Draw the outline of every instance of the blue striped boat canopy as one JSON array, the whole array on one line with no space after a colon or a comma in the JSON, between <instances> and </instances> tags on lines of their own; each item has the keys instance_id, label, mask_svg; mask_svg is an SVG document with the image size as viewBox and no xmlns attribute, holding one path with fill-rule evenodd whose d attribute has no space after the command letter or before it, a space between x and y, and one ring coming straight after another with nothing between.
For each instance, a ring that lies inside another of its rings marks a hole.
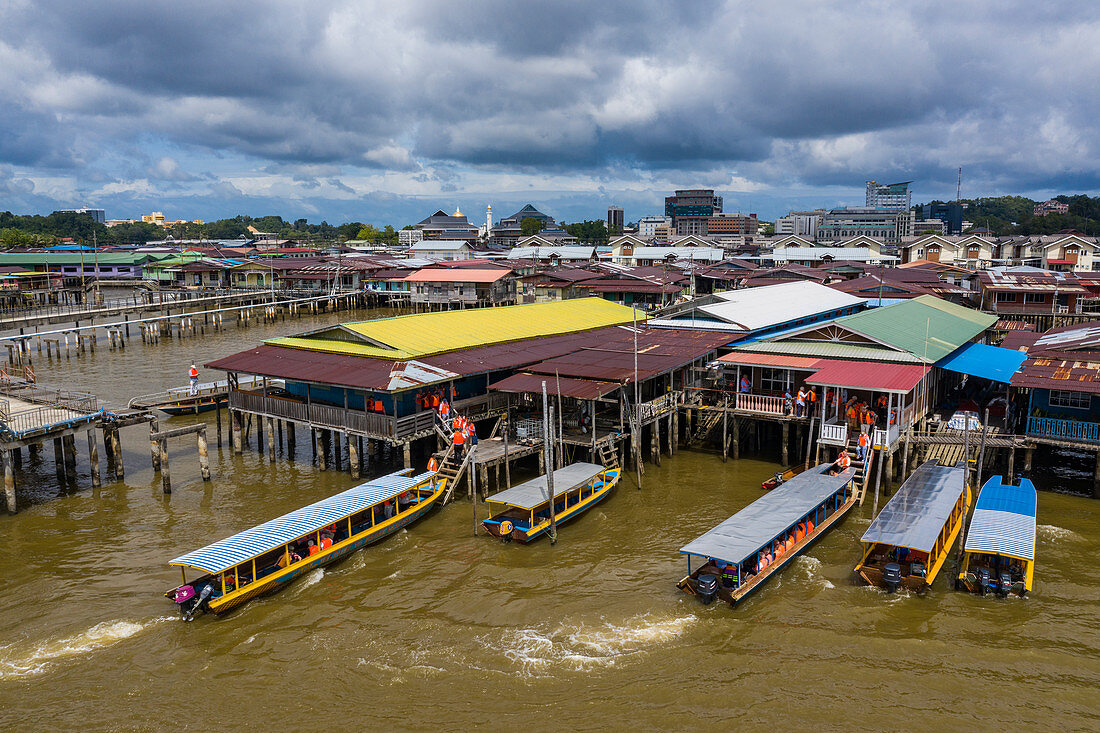
<instances>
[{"instance_id":1,"label":"blue striped boat canopy","mask_svg":"<svg viewBox=\"0 0 1100 733\"><path fill-rule=\"evenodd\" d=\"M326 527L370 506L393 498L434 477L436 472L427 472L414 476L408 476L412 469L405 469L370 481L319 501L170 561L170 565L190 567L212 573L218 573Z\"/></svg>"},{"instance_id":2,"label":"blue striped boat canopy","mask_svg":"<svg viewBox=\"0 0 1100 733\"><path fill-rule=\"evenodd\" d=\"M969 552L981 552L1008 556L1029 561L1034 560L1036 532L1036 518L1037 492L1029 479L1021 479L1019 486L1003 483L1002 477L994 476L985 483L977 500L965 544L965 550Z\"/></svg>"}]
</instances>

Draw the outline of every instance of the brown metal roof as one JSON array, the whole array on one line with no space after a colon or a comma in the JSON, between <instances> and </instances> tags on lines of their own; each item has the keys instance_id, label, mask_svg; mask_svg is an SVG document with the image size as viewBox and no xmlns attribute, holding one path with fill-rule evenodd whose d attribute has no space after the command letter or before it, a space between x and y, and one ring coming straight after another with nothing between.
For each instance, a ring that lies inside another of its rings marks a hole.
<instances>
[{"instance_id":1,"label":"brown metal roof","mask_svg":"<svg viewBox=\"0 0 1100 733\"><path fill-rule=\"evenodd\" d=\"M516 393L541 393L543 383L545 382L548 394L587 400L598 399L620 388L619 384L607 382L567 378L556 378L551 376L520 373L489 385L489 389L493 391Z\"/></svg>"},{"instance_id":2,"label":"brown metal roof","mask_svg":"<svg viewBox=\"0 0 1100 733\"><path fill-rule=\"evenodd\" d=\"M1062 390L1100 394L1100 361L1083 361L1059 360L1044 358L1030 358L1025 361L1020 370L1011 378L1011 386L1019 387Z\"/></svg>"},{"instance_id":3,"label":"brown metal roof","mask_svg":"<svg viewBox=\"0 0 1100 733\"><path fill-rule=\"evenodd\" d=\"M371 390L385 389L395 362L390 361L266 345L262 345L206 364L206 368L246 373L276 378L337 385Z\"/></svg>"}]
</instances>

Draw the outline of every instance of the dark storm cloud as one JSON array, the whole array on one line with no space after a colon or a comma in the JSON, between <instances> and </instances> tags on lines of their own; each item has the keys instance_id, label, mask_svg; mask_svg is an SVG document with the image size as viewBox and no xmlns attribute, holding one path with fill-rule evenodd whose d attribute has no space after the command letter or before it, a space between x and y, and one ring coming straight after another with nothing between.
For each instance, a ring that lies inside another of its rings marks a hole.
<instances>
[{"instance_id":1,"label":"dark storm cloud","mask_svg":"<svg viewBox=\"0 0 1100 733\"><path fill-rule=\"evenodd\" d=\"M677 3L629 0L516 3L505 0L376 2L345 0L238 2L207 0L171 5L134 0L54 0L48 4L16 0L0 6L0 82L8 101L0 109L0 162L43 172L86 164L121 177L124 171L144 171L147 179L173 185L202 178L207 167L175 164L181 149L193 160L224 154L255 158L255 170L286 175L312 191L326 183L347 193L348 170L387 170L444 184L432 169L454 169L460 176L445 185L461 189L464 169L515 170L556 175L730 170L763 186L846 186L869 176L949 182L960 164L992 185L1042 186L1095 181L1100 159L1096 143L1100 104L1092 90L1100 65L1100 4L1056 0L1040 5L1019 1L889 3L872 0ZM121 165L136 140L145 141L147 166Z\"/></svg>"}]
</instances>

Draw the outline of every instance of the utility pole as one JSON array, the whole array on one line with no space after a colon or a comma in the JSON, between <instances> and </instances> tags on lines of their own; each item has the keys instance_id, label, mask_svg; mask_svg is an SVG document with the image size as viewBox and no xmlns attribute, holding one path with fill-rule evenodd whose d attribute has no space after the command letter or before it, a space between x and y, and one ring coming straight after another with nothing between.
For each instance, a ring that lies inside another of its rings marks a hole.
<instances>
[{"instance_id":1,"label":"utility pole","mask_svg":"<svg viewBox=\"0 0 1100 733\"><path fill-rule=\"evenodd\" d=\"M554 458L553 443L550 437L550 429L553 424L553 408L549 403L545 380L542 384L543 406L543 432L547 487L549 504L550 527L548 535L552 545L556 543L556 521L554 487Z\"/></svg>"}]
</instances>

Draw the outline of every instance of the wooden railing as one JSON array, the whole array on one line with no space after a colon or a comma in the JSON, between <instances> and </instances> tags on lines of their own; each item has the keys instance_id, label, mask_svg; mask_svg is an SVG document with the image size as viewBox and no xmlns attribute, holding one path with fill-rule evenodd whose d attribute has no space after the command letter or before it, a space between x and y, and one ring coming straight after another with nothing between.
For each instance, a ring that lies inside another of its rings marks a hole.
<instances>
[{"instance_id":1,"label":"wooden railing","mask_svg":"<svg viewBox=\"0 0 1100 733\"><path fill-rule=\"evenodd\" d=\"M410 415L395 418L389 415L365 412L326 404L307 404L299 400L278 396L266 396L252 391L232 390L229 394L229 408L303 423L352 432L374 438L396 441L419 435L427 435L433 433L435 416L433 411L423 411ZM454 406L464 415L472 419L479 419L504 410L507 404L507 394L493 393L454 402Z\"/></svg>"},{"instance_id":2,"label":"wooden railing","mask_svg":"<svg viewBox=\"0 0 1100 733\"><path fill-rule=\"evenodd\" d=\"M897 443L900 433L899 427L897 424L890 426L886 430L875 428L872 440L872 447L876 449L884 447L888 448L892 447Z\"/></svg>"},{"instance_id":3,"label":"wooden railing","mask_svg":"<svg viewBox=\"0 0 1100 733\"><path fill-rule=\"evenodd\" d=\"M820 442L841 446L846 445L848 441L848 428L845 422L826 422L821 425L820 438Z\"/></svg>"},{"instance_id":4,"label":"wooden railing","mask_svg":"<svg viewBox=\"0 0 1100 733\"><path fill-rule=\"evenodd\" d=\"M1026 432L1031 436L1049 438L1088 443L1100 443L1100 423L1052 418L1034 417L1029 417Z\"/></svg>"},{"instance_id":5,"label":"wooden railing","mask_svg":"<svg viewBox=\"0 0 1100 733\"><path fill-rule=\"evenodd\" d=\"M785 415L783 397L754 394L739 392L736 395L735 409L744 411L775 415Z\"/></svg>"},{"instance_id":6,"label":"wooden railing","mask_svg":"<svg viewBox=\"0 0 1100 733\"><path fill-rule=\"evenodd\" d=\"M638 418L642 424L661 416L675 409L679 402L681 393L678 391L667 393L653 400L641 403L637 408L637 412Z\"/></svg>"}]
</instances>

